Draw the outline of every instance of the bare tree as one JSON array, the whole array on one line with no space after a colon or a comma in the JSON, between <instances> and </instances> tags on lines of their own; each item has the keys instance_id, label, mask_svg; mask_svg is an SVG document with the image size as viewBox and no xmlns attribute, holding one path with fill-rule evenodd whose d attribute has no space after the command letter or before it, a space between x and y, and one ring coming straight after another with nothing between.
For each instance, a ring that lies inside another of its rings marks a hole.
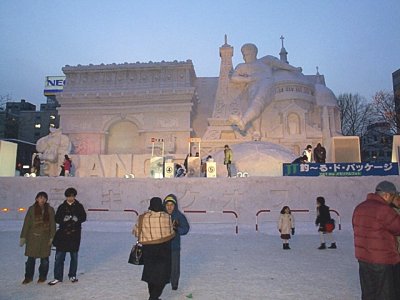
<instances>
[{"instance_id":1,"label":"bare tree","mask_svg":"<svg viewBox=\"0 0 400 300\"><path fill-rule=\"evenodd\" d=\"M12 98L10 94L5 94L7 95L0 95L0 110L5 110L6 103L11 101L11 97Z\"/></svg>"},{"instance_id":2,"label":"bare tree","mask_svg":"<svg viewBox=\"0 0 400 300\"><path fill-rule=\"evenodd\" d=\"M396 134L398 126L400 125L400 122L398 114L396 114L394 96L392 92L387 92L383 90L376 92L372 99L372 106L375 114L379 121L388 123L391 133Z\"/></svg>"},{"instance_id":3,"label":"bare tree","mask_svg":"<svg viewBox=\"0 0 400 300\"><path fill-rule=\"evenodd\" d=\"M345 93L338 96L338 104L340 112L341 122L342 134L346 136L363 136L369 124L374 122L374 117L371 103L370 103L363 97L358 94Z\"/></svg>"}]
</instances>

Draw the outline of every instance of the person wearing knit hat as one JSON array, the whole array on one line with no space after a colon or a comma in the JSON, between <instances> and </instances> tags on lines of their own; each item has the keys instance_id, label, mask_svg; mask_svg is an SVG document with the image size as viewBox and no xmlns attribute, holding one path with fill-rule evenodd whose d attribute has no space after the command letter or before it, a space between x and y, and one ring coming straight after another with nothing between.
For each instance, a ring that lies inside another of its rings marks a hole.
<instances>
[{"instance_id":1,"label":"person wearing knit hat","mask_svg":"<svg viewBox=\"0 0 400 300\"><path fill-rule=\"evenodd\" d=\"M359 264L359 276L362 295L362 299L396 299L395 273L396 264L400 264L400 255L397 246L396 236L400 236L400 215L395 211L390 206L394 199L398 194L396 186L392 182L386 181L382 181L375 187L375 193L369 193L366 200L358 205L353 212L352 222L354 235L355 256Z\"/></svg>"},{"instance_id":2,"label":"person wearing knit hat","mask_svg":"<svg viewBox=\"0 0 400 300\"><path fill-rule=\"evenodd\" d=\"M178 209L178 205L177 198L174 194L170 194L165 197L163 203L166 211L171 217L173 223L173 227L175 232L175 236L171 243L171 282L172 290L177 290L179 282L180 274L180 259L181 239L181 235L186 235L190 228L188 221L184 214Z\"/></svg>"},{"instance_id":3,"label":"person wearing knit hat","mask_svg":"<svg viewBox=\"0 0 400 300\"><path fill-rule=\"evenodd\" d=\"M139 238L139 243L143 244L143 257L144 265L141 280L147 282L150 300L154 300L159 299L166 284L170 282L171 266L171 241L175 235L172 224L171 218L164 210L162 203L162 199L158 197L153 197L150 201L149 210L138 217L138 220L133 230L133 234Z\"/></svg>"}]
</instances>

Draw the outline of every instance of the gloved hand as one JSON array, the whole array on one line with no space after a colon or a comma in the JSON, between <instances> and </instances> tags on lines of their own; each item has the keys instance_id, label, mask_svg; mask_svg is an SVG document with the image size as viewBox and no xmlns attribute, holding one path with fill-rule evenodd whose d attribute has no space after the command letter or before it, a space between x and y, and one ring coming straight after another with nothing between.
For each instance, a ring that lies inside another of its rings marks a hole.
<instances>
[{"instance_id":1,"label":"gloved hand","mask_svg":"<svg viewBox=\"0 0 400 300\"><path fill-rule=\"evenodd\" d=\"M69 221L70 219L71 221L72 216L70 215L66 215L63 220L65 222Z\"/></svg>"},{"instance_id":2,"label":"gloved hand","mask_svg":"<svg viewBox=\"0 0 400 300\"><path fill-rule=\"evenodd\" d=\"M179 225L179 221L178 220L174 220L173 223L173 229L176 230L178 229Z\"/></svg>"},{"instance_id":3,"label":"gloved hand","mask_svg":"<svg viewBox=\"0 0 400 300\"><path fill-rule=\"evenodd\" d=\"M280 233L281 233L281 229L278 229Z\"/></svg>"},{"instance_id":4,"label":"gloved hand","mask_svg":"<svg viewBox=\"0 0 400 300\"><path fill-rule=\"evenodd\" d=\"M78 221L78 218L74 215L72 218L73 221L76 222Z\"/></svg>"},{"instance_id":5,"label":"gloved hand","mask_svg":"<svg viewBox=\"0 0 400 300\"><path fill-rule=\"evenodd\" d=\"M291 231L292 235L296 234L295 233L295 228L292 228Z\"/></svg>"},{"instance_id":6,"label":"gloved hand","mask_svg":"<svg viewBox=\"0 0 400 300\"><path fill-rule=\"evenodd\" d=\"M26 243L26 239L24 238L20 238L19 245L21 247Z\"/></svg>"}]
</instances>

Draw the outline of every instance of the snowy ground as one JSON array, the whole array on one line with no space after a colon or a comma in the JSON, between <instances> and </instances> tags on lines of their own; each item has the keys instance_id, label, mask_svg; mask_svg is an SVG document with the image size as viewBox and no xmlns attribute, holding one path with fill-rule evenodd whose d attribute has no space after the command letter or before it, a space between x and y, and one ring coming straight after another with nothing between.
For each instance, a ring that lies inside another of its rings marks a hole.
<instances>
[{"instance_id":1,"label":"snowy ground","mask_svg":"<svg viewBox=\"0 0 400 300\"><path fill-rule=\"evenodd\" d=\"M305 299L336 299L341 300L360 299L361 295L358 278L358 266L354 256L353 238L350 224L342 224L342 230L335 230L338 250L318 250L319 238L315 228L311 222L296 223L296 234L291 241L290 245L292 249L284 251L274 222L260 224L258 233L252 228L240 228L238 236L231 225L211 224L192 224L192 229L187 236L182 238L181 265L181 279L178 291L172 291L170 285L165 286L161 299L193 299L197 300L230 299ZM109 222L89 221L84 224L78 269L79 282L74 284L67 281L57 285L37 284L37 263L34 282L27 285L22 285L25 259L24 249L18 246L21 221L2 221L0 223L0 264L2 268L2 275L0 281L0 299L30 299L34 300L59 299L115 299L148 299L147 284L140 280L143 267L130 265L127 261L131 246L135 240L131 234L132 222ZM54 251L50 259L49 280L53 279ZM68 274L69 259L67 255L64 279Z\"/></svg>"}]
</instances>

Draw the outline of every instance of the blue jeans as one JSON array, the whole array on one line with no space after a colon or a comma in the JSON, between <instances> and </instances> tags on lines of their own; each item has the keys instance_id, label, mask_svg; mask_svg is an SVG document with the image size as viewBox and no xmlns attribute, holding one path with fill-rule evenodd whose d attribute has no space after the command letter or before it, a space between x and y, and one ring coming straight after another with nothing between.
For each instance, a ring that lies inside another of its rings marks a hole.
<instances>
[{"instance_id":1,"label":"blue jeans","mask_svg":"<svg viewBox=\"0 0 400 300\"><path fill-rule=\"evenodd\" d=\"M28 257L28 258L25 264L25 278L33 279L35 268L35 264L36 258L32 257ZM49 267L49 258L47 257L45 258L40 258L39 274L39 278L42 279L46 280L47 278L48 271Z\"/></svg>"},{"instance_id":2,"label":"blue jeans","mask_svg":"<svg viewBox=\"0 0 400 300\"><path fill-rule=\"evenodd\" d=\"M54 273L54 278L60 281L63 281L64 269L64 265L65 257L67 252L57 251L56 252L55 258ZM70 263L68 276L69 278L74 277L76 277L78 262L78 252L69 252L70 254Z\"/></svg>"}]
</instances>

